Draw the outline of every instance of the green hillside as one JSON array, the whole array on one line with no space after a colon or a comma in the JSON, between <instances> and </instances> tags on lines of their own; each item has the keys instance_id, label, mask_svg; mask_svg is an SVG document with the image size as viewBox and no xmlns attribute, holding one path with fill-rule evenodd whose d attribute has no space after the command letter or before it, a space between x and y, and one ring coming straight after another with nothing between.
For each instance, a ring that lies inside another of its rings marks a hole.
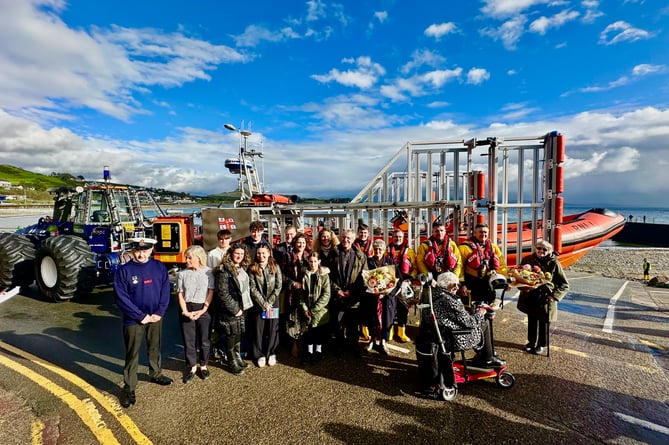
<instances>
[{"instance_id":1,"label":"green hillside","mask_svg":"<svg viewBox=\"0 0 669 445\"><path fill-rule=\"evenodd\" d=\"M23 186L24 189L32 188L36 191L46 191L49 187L68 186L76 185L78 182L72 175L66 174L56 174L56 176L48 176L27 171L20 168L8 165L0 165L0 180L11 182L12 186Z\"/></svg>"}]
</instances>

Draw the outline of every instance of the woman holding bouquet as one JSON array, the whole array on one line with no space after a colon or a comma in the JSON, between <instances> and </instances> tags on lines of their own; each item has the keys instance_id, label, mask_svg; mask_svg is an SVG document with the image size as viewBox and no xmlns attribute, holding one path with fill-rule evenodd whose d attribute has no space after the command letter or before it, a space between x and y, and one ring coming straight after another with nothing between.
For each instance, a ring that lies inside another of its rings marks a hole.
<instances>
[{"instance_id":1,"label":"woman holding bouquet","mask_svg":"<svg viewBox=\"0 0 669 445\"><path fill-rule=\"evenodd\" d=\"M568 291L569 284L561 265L557 259L558 254L554 250L552 244L541 239L535 246L535 252L522 260L521 265L529 265L537 272L542 272L547 281L534 289L522 290L520 294L517 306L520 311L528 314L528 326L527 343L524 350L529 353L541 354L546 346L547 332L548 323L556 321L557 317L558 303Z\"/></svg>"},{"instance_id":2,"label":"woman holding bouquet","mask_svg":"<svg viewBox=\"0 0 669 445\"><path fill-rule=\"evenodd\" d=\"M385 355L389 354L387 346L396 311L397 291L400 287L396 285L396 277L400 275L392 258L386 254L386 244L382 239L373 241L372 248L373 255L368 260L369 275L366 283L368 290L365 297L366 301L367 323L371 329L370 334L371 338L367 346L367 351L376 350L381 354ZM388 265L391 273L385 273L380 277L372 271Z\"/></svg>"}]
</instances>

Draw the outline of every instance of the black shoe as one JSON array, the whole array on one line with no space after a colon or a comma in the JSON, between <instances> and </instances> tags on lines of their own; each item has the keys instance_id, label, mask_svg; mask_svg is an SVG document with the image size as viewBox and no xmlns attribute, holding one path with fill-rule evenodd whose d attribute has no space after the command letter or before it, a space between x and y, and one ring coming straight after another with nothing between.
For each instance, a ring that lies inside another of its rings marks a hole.
<instances>
[{"instance_id":1,"label":"black shoe","mask_svg":"<svg viewBox=\"0 0 669 445\"><path fill-rule=\"evenodd\" d=\"M172 384L173 380L170 378L162 374L151 378L151 382L158 384L162 386L166 386Z\"/></svg>"},{"instance_id":2,"label":"black shoe","mask_svg":"<svg viewBox=\"0 0 669 445\"><path fill-rule=\"evenodd\" d=\"M506 365L506 361L498 358L496 357L493 358L493 359L486 362L486 365L490 367L501 367Z\"/></svg>"},{"instance_id":3,"label":"black shoe","mask_svg":"<svg viewBox=\"0 0 669 445\"><path fill-rule=\"evenodd\" d=\"M186 384L193 380L195 374L193 371L189 371L185 374L184 375L182 380L184 384Z\"/></svg>"},{"instance_id":4,"label":"black shoe","mask_svg":"<svg viewBox=\"0 0 669 445\"><path fill-rule=\"evenodd\" d=\"M475 367L486 368L492 368L501 367L506 365L506 361L502 360L498 358L494 357L490 360L486 360L485 358L480 357L476 357L472 360L471 365Z\"/></svg>"},{"instance_id":5,"label":"black shoe","mask_svg":"<svg viewBox=\"0 0 669 445\"><path fill-rule=\"evenodd\" d=\"M134 404L136 401L135 393L136 392L132 391L123 390L120 397L119 398L120 403L122 407L127 408Z\"/></svg>"},{"instance_id":6,"label":"black shoe","mask_svg":"<svg viewBox=\"0 0 669 445\"><path fill-rule=\"evenodd\" d=\"M320 352L314 352L312 357L311 360L311 364L316 365L320 363L322 358L322 353Z\"/></svg>"},{"instance_id":7,"label":"black shoe","mask_svg":"<svg viewBox=\"0 0 669 445\"><path fill-rule=\"evenodd\" d=\"M208 368L204 368L200 369L200 378L203 380L207 380L210 376L211 374Z\"/></svg>"},{"instance_id":8,"label":"black shoe","mask_svg":"<svg viewBox=\"0 0 669 445\"><path fill-rule=\"evenodd\" d=\"M305 352L307 353L304 353L302 358L300 362L303 366L309 365L313 363L313 353Z\"/></svg>"},{"instance_id":9,"label":"black shoe","mask_svg":"<svg viewBox=\"0 0 669 445\"><path fill-rule=\"evenodd\" d=\"M538 355L543 353L544 352L544 348L543 346L539 346L534 349L534 354L536 354Z\"/></svg>"},{"instance_id":10,"label":"black shoe","mask_svg":"<svg viewBox=\"0 0 669 445\"><path fill-rule=\"evenodd\" d=\"M534 349L535 349L533 344L529 343L527 343L524 348L525 352L532 353L533 353Z\"/></svg>"}]
</instances>

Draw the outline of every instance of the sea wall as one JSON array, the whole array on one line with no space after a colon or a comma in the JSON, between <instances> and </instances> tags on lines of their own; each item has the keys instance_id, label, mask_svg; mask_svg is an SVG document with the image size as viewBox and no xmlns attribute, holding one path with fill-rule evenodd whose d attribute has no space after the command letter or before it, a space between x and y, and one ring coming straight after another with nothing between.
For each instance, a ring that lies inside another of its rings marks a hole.
<instances>
[{"instance_id":1,"label":"sea wall","mask_svg":"<svg viewBox=\"0 0 669 445\"><path fill-rule=\"evenodd\" d=\"M669 247L669 224L659 224L632 222L627 222L622 230L611 239L617 242L636 245L659 247Z\"/></svg>"}]
</instances>

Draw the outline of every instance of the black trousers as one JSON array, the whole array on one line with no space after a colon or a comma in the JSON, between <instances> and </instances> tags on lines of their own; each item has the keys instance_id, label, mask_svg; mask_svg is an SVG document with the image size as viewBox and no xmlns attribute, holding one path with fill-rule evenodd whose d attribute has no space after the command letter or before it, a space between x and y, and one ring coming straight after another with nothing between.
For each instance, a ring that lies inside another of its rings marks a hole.
<instances>
[{"instance_id":1,"label":"black trousers","mask_svg":"<svg viewBox=\"0 0 669 445\"><path fill-rule=\"evenodd\" d=\"M323 345L323 344L327 338L327 326L320 326L314 327L310 326L307 330L304 335L304 344L309 345Z\"/></svg>"},{"instance_id":2,"label":"black trousers","mask_svg":"<svg viewBox=\"0 0 669 445\"><path fill-rule=\"evenodd\" d=\"M528 316L528 343L532 346L537 346L546 347L546 339L547 321Z\"/></svg>"},{"instance_id":3,"label":"black trousers","mask_svg":"<svg viewBox=\"0 0 669 445\"><path fill-rule=\"evenodd\" d=\"M261 357L268 357L275 354L278 348L280 336L279 335L279 319L263 319L260 311L254 308L249 314L248 319L251 321L250 326L249 338L251 345L251 357L255 360Z\"/></svg>"},{"instance_id":4,"label":"black trousers","mask_svg":"<svg viewBox=\"0 0 669 445\"><path fill-rule=\"evenodd\" d=\"M134 391L137 385L138 380L137 375L139 360L139 354L142 343L146 338L147 352L149 363L149 374L150 378L158 377L161 373L161 348L162 326L162 320L154 323L138 324L123 327L123 332L125 348L124 382L126 390Z\"/></svg>"},{"instance_id":5,"label":"black trousers","mask_svg":"<svg viewBox=\"0 0 669 445\"><path fill-rule=\"evenodd\" d=\"M206 366L210 357L211 345L210 338L212 317L207 311L197 320L192 320L180 314L180 322L184 345L185 359L187 368L190 369L198 364L202 366ZM186 303L187 311L196 311L200 310L204 307L204 303Z\"/></svg>"}]
</instances>

